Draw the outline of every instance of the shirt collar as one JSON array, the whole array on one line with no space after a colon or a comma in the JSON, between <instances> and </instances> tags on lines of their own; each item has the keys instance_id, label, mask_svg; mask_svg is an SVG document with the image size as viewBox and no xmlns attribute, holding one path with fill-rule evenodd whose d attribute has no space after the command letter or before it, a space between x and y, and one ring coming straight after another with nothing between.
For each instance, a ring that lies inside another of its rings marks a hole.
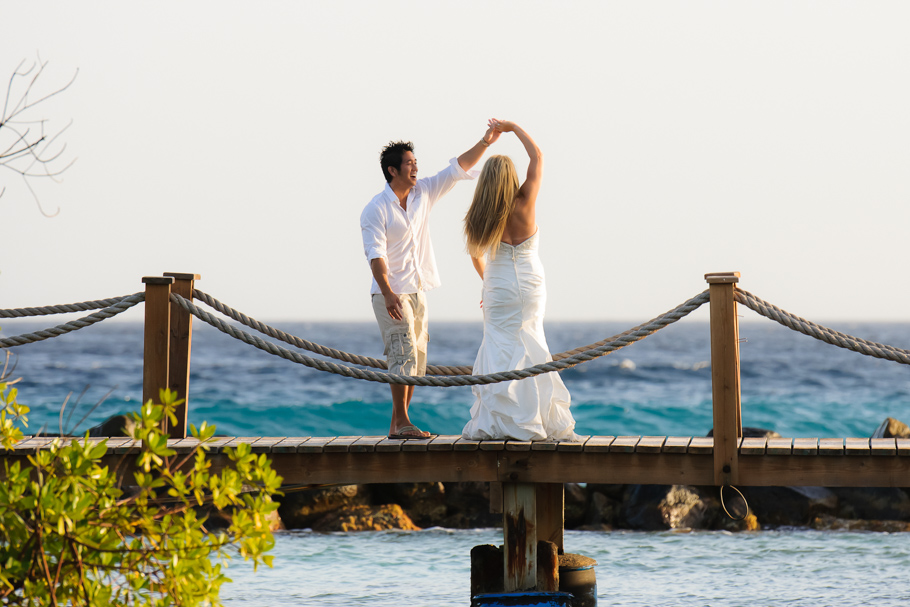
<instances>
[{"instance_id":1,"label":"shirt collar","mask_svg":"<svg viewBox=\"0 0 910 607\"><path fill-rule=\"evenodd\" d=\"M389 183L387 182L382 193L383 193L385 200L401 208L397 195L392 189ZM412 187L408 195L408 201L410 201L414 198L416 191L416 186Z\"/></svg>"}]
</instances>

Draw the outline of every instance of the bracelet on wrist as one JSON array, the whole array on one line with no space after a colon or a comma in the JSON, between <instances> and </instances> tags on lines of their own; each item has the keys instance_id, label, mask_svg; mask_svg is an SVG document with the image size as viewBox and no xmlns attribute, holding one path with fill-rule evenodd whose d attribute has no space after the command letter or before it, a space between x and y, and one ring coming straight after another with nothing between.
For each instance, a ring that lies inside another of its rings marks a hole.
<instances>
[{"instance_id":1,"label":"bracelet on wrist","mask_svg":"<svg viewBox=\"0 0 910 607\"><path fill-rule=\"evenodd\" d=\"M485 139L481 138L480 143L485 147L489 147L490 145L490 143L486 142Z\"/></svg>"}]
</instances>

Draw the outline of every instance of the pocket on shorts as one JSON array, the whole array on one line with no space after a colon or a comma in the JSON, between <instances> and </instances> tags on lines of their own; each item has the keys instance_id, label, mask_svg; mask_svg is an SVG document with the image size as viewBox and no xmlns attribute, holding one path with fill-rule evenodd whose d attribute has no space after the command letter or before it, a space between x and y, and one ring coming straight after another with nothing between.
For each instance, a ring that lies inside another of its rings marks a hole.
<instances>
[{"instance_id":1,"label":"pocket on shorts","mask_svg":"<svg viewBox=\"0 0 910 607\"><path fill-rule=\"evenodd\" d=\"M388 361L390 365L399 366L403 366L412 357L413 351L413 346L411 342L411 336L407 333L393 333L389 335L389 344Z\"/></svg>"}]
</instances>

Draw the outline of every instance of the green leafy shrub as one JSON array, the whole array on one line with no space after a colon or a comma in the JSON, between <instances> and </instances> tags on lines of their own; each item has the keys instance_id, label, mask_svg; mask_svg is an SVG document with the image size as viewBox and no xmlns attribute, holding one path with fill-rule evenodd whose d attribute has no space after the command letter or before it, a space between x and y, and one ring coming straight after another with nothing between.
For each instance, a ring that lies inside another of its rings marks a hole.
<instances>
[{"instance_id":1,"label":"green leafy shrub","mask_svg":"<svg viewBox=\"0 0 910 607\"><path fill-rule=\"evenodd\" d=\"M24 437L18 424L27 425L27 414L30 408L17 402L17 389L12 387L18 380L9 381L7 375L8 364L4 364L0 376L0 448L9 448Z\"/></svg>"},{"instance_id":2,"label":"green leafy shrub","mask_svg":"<svg viewBox=\"0 0 910 607\"><path fill-rule=\"evenodd\" d=\"M261 563L271 566L269 551L275 542L269 527L269 515L278 508L272 497L278 493L281 481L264 454L252 454L249 444L227 449L214 463L205 453L216 428L204 424L190 431L201 442L191 453L179 456L169 447L161 426L166 415L175 423L174 408L178 403L171 391L161 391L161 404L146 403L138 413L132 414L131 437L142 444L133 453L117 458L108 454L106 441L56 441L52 446L26 458L6 453L0 484L0 605L169 606L220 605L219 589L228 579L224 573L225 559L237 552L256 567ZM7 449L23 436L16 423L24 423L28 408L18 404L15 388L0 382L2 446ZM217 532L205 530L206 512L218 513L228 524Z\"/></svg>"}]
</instances>

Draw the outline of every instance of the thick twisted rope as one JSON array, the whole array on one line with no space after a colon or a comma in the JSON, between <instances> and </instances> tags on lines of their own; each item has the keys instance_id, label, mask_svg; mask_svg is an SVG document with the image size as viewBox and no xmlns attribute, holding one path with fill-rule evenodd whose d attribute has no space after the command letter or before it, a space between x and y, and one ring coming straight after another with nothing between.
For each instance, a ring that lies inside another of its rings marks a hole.
<instances>
[{"instance_id":1,"label":"thick twisted rope","mask_svg":"<svg viewBox=\"0 0 910 607\"><path fill-rule=\"evenodd\" d=\"M80 329L84 328L117 315L145 300L145 293L141 292L132 295L116 298L115 303L97 312L73 321L47 329L31 333L0 339L0 348L19 346L59 336Z\"/></svg>"},{"instance_id":2,"label":"thick twisted rope","mask_svg":"<svg viewBox=\"0 0 910 607\"><path fill-rule=\"evenodd\" d=\"M584 346L579 347L562 353L552 355L553 360L556 361L564 359L570 356L597 348L610 343L615 342L626 336L631 335L645 327L647 323L644 323L621 333L597 342Z\"/></svg>"},{"instance_id":3,"label":"thick twisted rope","mask_svg":"<svg viewBox=\"0 0 910 607\"><path fill-rule=\"evenodd\" d=\"M388 367L386 361L346 352L320 345L287 333L250 317L202 291L194 289L194 297L223 314L261 333L289 344L327 357L355 364L386 370ZM588 351L615 341L642 328L645 325L640 325L624 332L594 343L557 354L551 355L555 362L573 355ZM427 375L471 375L472 366L427 365Z\"/></svg>"},{"instance_id":4,"label":"thick twisted rope","mask_svg":"<svg viewBox=\"0 0 910 607\"><path fill-rule=\"evenodd\" d=\"M194 297L216 310L238 322L263 334L293 346L321 355L345 362L387 370L387 362L378 359L354 354L320 345L287 333L250 317L221 302L210 295L194 288ZM427 365L427 373L433 375L461 375L470 374L473 369L469 366L445 366Z\"/></svg>"},{"instance_id":5,"label":"thick twisted rope","mask_svg":"<svg viewBox=\"0 0 910 607\"><path fill-rule=\"evenodd\" d=\"M124 300L127 296L123 296L108 299L88 301L77 303L38 307L15 308L9 309L0 309L0 318L14 318L55 314L79 312L105 308L112 306Z\"/></svg>"},{"instance_id":6,"label":"thick twisted rope","mask_svg":"<svg viewBox=\"0 0 910 607\"><path fill-rule=\"evenodd\" d=\"M452 386L484 385L505 381L523 379L545 373L563 370L608 354L640 340L681 319L708 301L709 297L707 290L674 309L646 323L639 329L621 337L615 341L584 352L578 353L558 361L536 365L529 368L482 375L434 376L404 376L361 369L319 360L286 349L236 328L206 312L182 296L172 293L170 299L198 318L226 334L269 353L318 370L363 380L392 384L446 387Z\"/></svg>"},{"instance_id":7,"label":"thick twisted rope","mask_svg":"<svg viewBox=\"0 0 910 607\"><path fill-rule=\"evenodd\" d=\"M737 302L742 304L759 314L777 322L786 327L830 344L866 355L905 364L910 364L910 351L854 337L811 322L790 313L757 297L745 290L736 289L734 295Z\"/></svg>"}]
</instances>

